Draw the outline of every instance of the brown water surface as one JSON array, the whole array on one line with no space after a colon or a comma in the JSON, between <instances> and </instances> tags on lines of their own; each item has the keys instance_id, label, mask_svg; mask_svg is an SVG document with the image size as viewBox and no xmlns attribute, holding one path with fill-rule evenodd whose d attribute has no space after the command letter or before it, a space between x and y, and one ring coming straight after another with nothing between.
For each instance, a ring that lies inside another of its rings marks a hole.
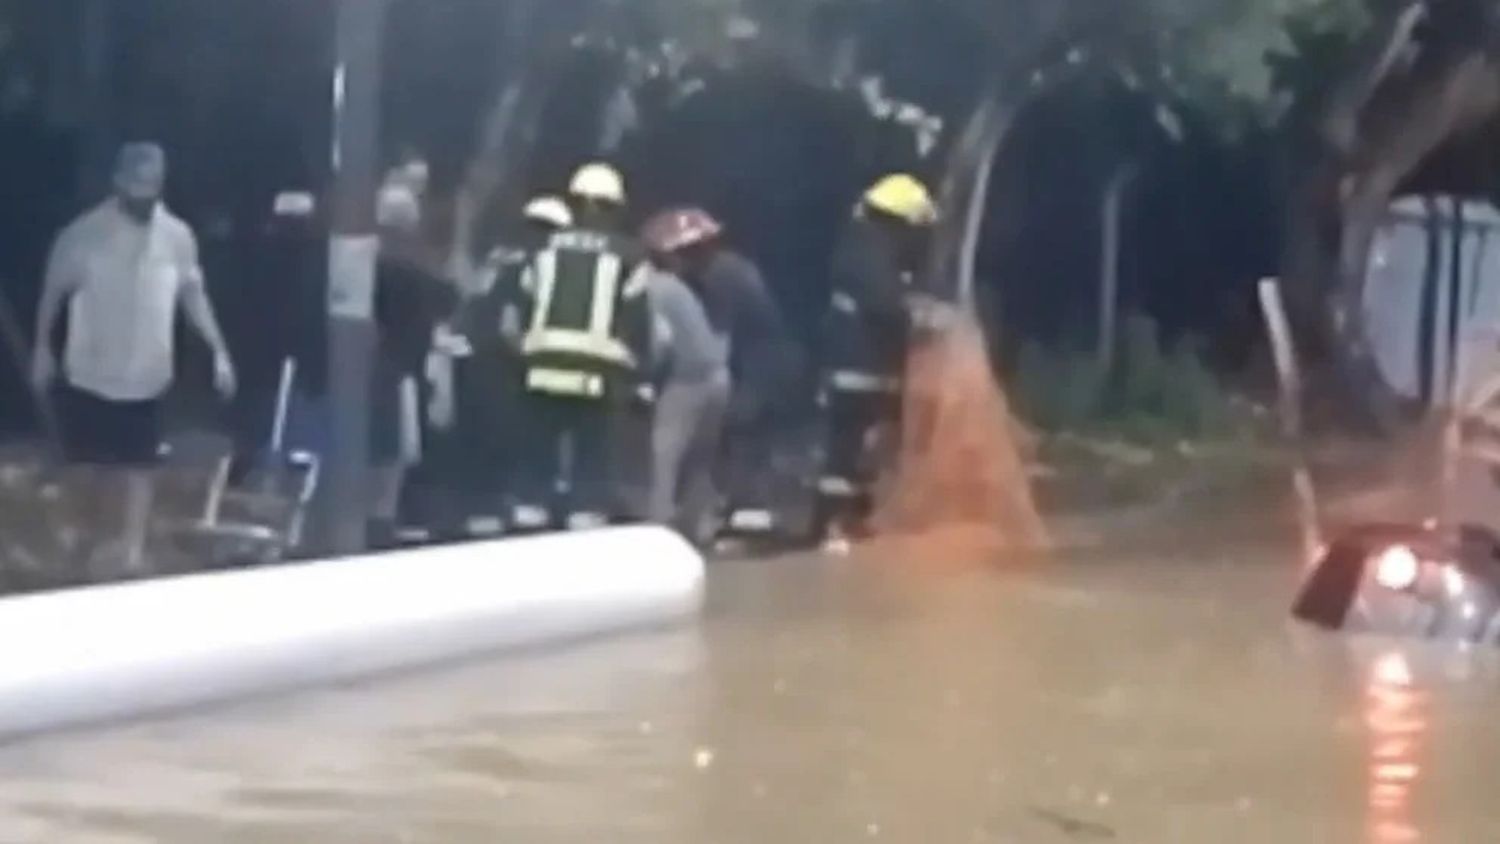
<instances>
[{"instance_id":1,"label":"brown water surface","mask_svg":"<svg viewBox=\"0 0 1500 844\"><path fill-rule=\"evenodd\" d=\"M0 750L0 840L7 842L642 842L1148 842L1500 842L1500 670L1493 655L1328 636L1294 626L1284 615L1296 579L1284 551L1255 542L1223 547L1166 532L1152 548L1011 568L933 560L791 558L719 564L712 570L710 608L702 626L491 662L465 669L243 707L189 719L45 740Z\"/></svg>"}]
</instances>

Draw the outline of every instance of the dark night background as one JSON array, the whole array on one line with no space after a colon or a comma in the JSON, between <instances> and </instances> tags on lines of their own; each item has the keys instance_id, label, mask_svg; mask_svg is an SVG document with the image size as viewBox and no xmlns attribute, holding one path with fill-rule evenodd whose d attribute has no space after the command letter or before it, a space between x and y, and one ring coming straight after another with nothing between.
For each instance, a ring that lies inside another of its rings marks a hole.
<instances>
[{"instance_id":1,"label":"dark night background","mask_svg":"<svg viewBox=\"0 0 1500 844\"><path fill-rule=\"evenodd\" d=\"M319 295L287 279L263 254L271 198L282 189L322 190L327 171L331 5L317 0L143 0L113 4L103 40L90 42L81 0L18 4L7 61L31 68L30 88L0 88L0 273L9 304L28 327L47 247L55 231L101 194L108 151L122 139L153 138L165 142L174 162L168 201L199 230L215 301L239 354L249 354L267 308L316 324ZM1190 333L1208 338L1213 361L1231 375L1248 366L1258 337L1250 293L1254 279L1276 271L1280 226L1275 158L1267 142L1252 135L1231 143L1188 122L1181 138L1169 139L1134 95L1098 84L1065 89L1025 113L999 162L980 265L987 321L1008 356L1025 340L1081 349L1092 342L1099 269L1100 193L1117 166L1134 161L1140 173L1125 202L1122 280L1126 310L1150 313L1169 337ZM646 126L621 155L641 213L669 202L701 202L727 220L736 243L760 262L806 344L815 345L828 251L863 183L884 170L908 164L849 103L769 71L753 69L713 81L706 95ZM449 191L473 151L481 113L489 102L504 4L402 0L393 12L386 48L383 150L389 158L413 149L432 159L439 196ZM607 69L580 60L563 76L549 104L531 186L552 188L589 152ZM902 50L891 46L894 84L944 108L951 82L969 70L960 48L949 67L901 62ZM0 367L0 430L24 430L30 415L15 360ZM913 23L896 15L878 22L894 46ZM203 391L191 365L180 390ZM928 26L932 38L961 36Z\"/></svg>"}]
</instances>

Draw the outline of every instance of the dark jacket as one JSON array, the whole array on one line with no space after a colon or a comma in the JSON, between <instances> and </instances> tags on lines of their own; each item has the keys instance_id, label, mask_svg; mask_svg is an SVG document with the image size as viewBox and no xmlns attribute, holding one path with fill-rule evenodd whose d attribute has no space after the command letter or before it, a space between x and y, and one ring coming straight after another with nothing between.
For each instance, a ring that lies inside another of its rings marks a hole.
<instances>
[{"instance_id":1,"label":"dark jacket","mask_svg":"<svg viewBox=\"0 0 1500 844\"><path fill-rule=\"evenodd\" d=\"M779 372L787 339L782 315L761 274L754 264L743 256L727 250L721 250L711 260L694 285L702 300L714 330L730 340L730 367L738 392L764 395L772 391Z\"/></svg>"},{"instance_id":2,"label":"dark jacket","mask_svg":"<svg viewBox=\"0 0 1500 844\"><path fill-rule=\"evenodd\" d=\"M491 277L488 285L482 290L464 299L460 305L453 321L453 329L471 343L477 354L505 354L507 341L502 334L502 327L507 309L519 309L524 306L519 282L532 253L519 248L502 248L494 251L487 260L484 272Z\"/></svg>"},{"instance_id":3,"label":"dark jacket","mask_svg":"<svg viewBox=\"0 0 1500 844\"><path fill-rule=\"evenodd\" d=\"M451 314L457 304L457 289L445 280L415 263L396 256L380 255L376 269L375 313L380 361L402 377L419 377L424 370L435 326Z\"/></svg>"},{"instance_id":4,"label":"dark jacket","mask_svg":"<svg viewBox=\"0 0 1500 844\"><path fill-rule=\"evenodd\" d=\"M899 377L903 371L910 332L910 320L907 304L910 274L901 265L898 250L889 233L871 221L857 220L849 227L836 249L832 265L831 291L832 297L828 318L824 356L827 371L854 371L887 378Z\"/></svg>"}]
</instances>

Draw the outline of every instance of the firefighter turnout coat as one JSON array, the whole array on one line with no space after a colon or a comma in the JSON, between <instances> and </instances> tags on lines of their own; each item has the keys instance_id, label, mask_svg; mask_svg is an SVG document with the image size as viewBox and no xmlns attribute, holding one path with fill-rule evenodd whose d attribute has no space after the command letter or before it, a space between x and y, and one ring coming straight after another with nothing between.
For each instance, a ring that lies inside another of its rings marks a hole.
<instances>
[{"instance_id":1,"label":"firefighter turnout coat","mask_svg":"<svg viewBox=\"0 0 1500 844\"><path fill-rule=\"evenodd\" d=\"M647 291L649 274L642 249L626 237L585 229L569 229L556 233L534 256L520 279L524 308L522 348L526 391L564 398L596 400L636 391L643 373L649 372L652 320Z\"/></svg>"}]
</instances>

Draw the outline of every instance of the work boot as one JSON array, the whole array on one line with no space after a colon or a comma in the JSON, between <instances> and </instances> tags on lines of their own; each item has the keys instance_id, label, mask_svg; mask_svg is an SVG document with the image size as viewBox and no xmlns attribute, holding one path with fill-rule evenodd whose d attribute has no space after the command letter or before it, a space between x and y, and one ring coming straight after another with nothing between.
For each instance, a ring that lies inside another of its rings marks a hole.
<instances>
[{"instance_id":1,"label":"work boot","mask_svg":"<svg viewBox=\"0 0 1500 844\"><path fill-rule=\"evenodd\" d=\"M396 547L408 548L431 544L434 539L433 531L426 527L418 525L403 525L394 530L394 542Z\"/></svg>"},{"instance_id":2,"label":"work boot","mask_svg":"<svg viewBox=\"0 0 1500 844\"><path fill-rule=\"evenodd\" d=\"M144 579L151 575L150 567L146 562L144 553L130 548L128 543L122 540L112 540L95 547L88 557L86 568L88 582L105 583L129 580Z\"/></svg>"},{"instance_id":3,"label":"work boot","mask_svg":"<svg viewBox=\"0 0 1500 844\"><path fill-rule=\"evenodd\" d=\"M393 521L384 519L372 519L367 524L366 535L367 547L373 551L382 551L393 550L399 546L396 534L396 526Z\"/></svg>"},{"instance_id":4,"label":"work boot","mask_svg":"<svg viewBox=\"0 0 1500 844\"><path fill-rule=\"evenodd\" d=\"M518 505L512 508L510 526L513 531L519 533L533 533L545 530L550 526L550 515L545 507L534 505Z\"/></svg>"},{"instance_id":5,"label":"work boot","mask_svg":"<svg viewBox=\"0 0 1500 844\"><path fill-rule=\"evenodd\" d=\"M609 519L604 514L589 512L571 514L567 521L567 530L574 531L597 530L609 526Z\"/></svg>"},{"instance_id":6,"label":"work boot","mask_svg":"<svg viewBox=\"0 0 1500 844\"><path fill-rule=\"evenodd\" d=\"M501 536L505 530L504 522L499 516L485 515L477 515L468 517L465 523L464 532L468 539L485 539Z\"/></svg>"}]
</instances>

